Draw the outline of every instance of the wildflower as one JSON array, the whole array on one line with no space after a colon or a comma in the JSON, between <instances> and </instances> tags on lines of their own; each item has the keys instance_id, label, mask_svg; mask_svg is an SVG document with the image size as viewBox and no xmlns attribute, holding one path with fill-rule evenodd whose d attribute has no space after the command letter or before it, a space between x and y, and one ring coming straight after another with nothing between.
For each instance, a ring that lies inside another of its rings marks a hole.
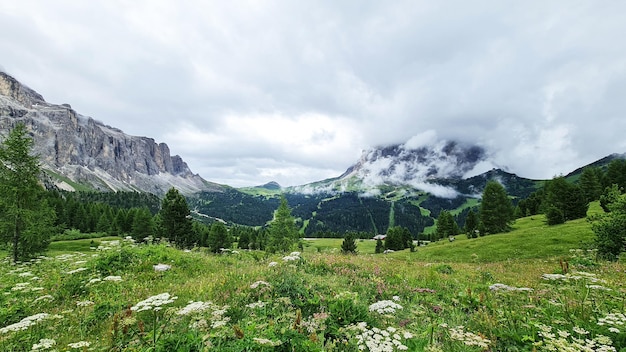
<instances>
[{"instance_id":1,"label":"wildflower","mask_svg":"<svg viewBox=\"0 0 626 352\"><path fill-rule=\"evenodd\" d=\"M380 314L384 314L388 313L393 314L396 310L400 310L404 308L400 305L392 301L388 300L383 300L375 303L369 306L369 311L374 311L379 313Z\"/></svg>"},{"instance_id":2,"label":"wildflower","mask_svg":"<svg viewBox=\"0 0 626 352\"><path fill-rule=\"evenodd\" d=\"M82 267L66 272L66 274L73 274L87 270L87 268Z\"/></svg>"},{"instance_id":3,"label":"wildflower","mask_svg":"<svg viewBox=\"0 0 626 352\"><path fill-rule=\"evenodd\" d=\"M393 327L389 327L385 329L381 329L374 327L368 329L366 322L361 322L356 325L349 326L349 328L360 331L355 337L359 350L363 351L367 350L371 352L376 351L408 350L408 347L403 344L401 340L403 338L398 334L394 332L398 331Z\"/></svg>"},{"instance_id":4,"label":"wildflower","mask_svg":"<svg viewBox=\"0 0 626 352\"><path fill-rule=\"evenodd\" d=\"M156 265L153 265L154 270L158 272L166 271L170 269L171 269L171 265L164 264L160 264L160 263Z\"/></svg>"},{"instance_id":5,"label":"wildflower","mask_svg":"<svg viewBox=\"0 0 626 352\"><path fill-rule=\"evenodd\" d=\"M274 341L264 338L252 338L254 339L252 340L261 345L267 346L271 346L273 347L281 345L282 343L280 340Z\"/></svg>"},{"instance_id":6,"label":"wildflower","mask_svg":"<svg viewBox=\"0 0 626 352\"><path fill-rule=\"evenodd\" d=\"M590 333L584 329L577 326L575 326L574 328L573 326L573 331L581 335L586 335Z\"/></svg>"},{"instance_id":7,"label":"wildflower","mask_svg":"<svg viewBox=\"0 0 626 352\"><path fill-rule=\"evenodd\" d=\"M466 346L477 346L482 348L486 350L491 342L491 340L484 338L479 335L469 332L465 331L463 326L457 326L459 327L449 329L451 339L456 340L463 342Z\"/></svg>"},{"instance_id":8,"label":"wildflower","mask_svg":"<svg viewBox=\"0 0 626 352\"><path fill-rule=\"evenodd\" d=\"M295 256L289 255L282 258L282 260L287 262L288 261L295 261L300 260L300 257L299 256Z\"/></svg>"},{"instance_id":9,"label":"wildflower","mask_svg":"<svg viewBox=\"0 0 626 352\"><path fill-rule=\"evenodd\" d=\"M23 272L16 275L19 277L28 277L33 276L35 275L30 272Z\"/></svg>"},{"instance_id":10,"label":"wildflower","mask_svg":"<svg viewBox=\"0 0 626 352\"><path fill-rule=\"evenodd\" d=\"M88 285L94 284L102 281L102 279L98 278L93 278L95 279L90 279L87 284Z\"/></svg>"},{"instance_id":11,"label":"wildflower","mask_svg":"<svg viewBox=\"0 0 626 352\"><path fill-rule=\"evenodd\" d=\"M157 311L162 309L161 305L162 306L173 302L179 297L171 297L169 293L161 293L161 294L147 298L147 299L139 302L134 306L130 307L132 311L136 311L138 312L146 310L152 310Z\"/></svg>"},{"instance_id":12,"label":"wildflower","mask_svg":"<svg viewBox=\"0 0 626 352\"><path fill-rule=\"evenodd\" d=\"M44 350L49 349L56 345L56 341L53 339L44 339L46 338L38 340L40 342L33 345L31 350L34 351Z\"/></svg>"},{"instance_id":13,"label":"wildflower","mask_svg":"<svg viewBox=\"0 0 626 352\"><path fill-rule=\"evenodd\" d=\"M54 300L54 297L50 295L45 295L37 298L32 302L35 303L42 301L47 301L49 302Z\"/></svg>"},{"instance_id":14,"label":"wildflower","mask_svg":"<svg viewBox=\"0 0 626 352\"><path fill-rule=\"evenodd\" d=\"M586 287L591 289L598 290L611 291L611 289L600 285L586 285Z\"/></svg>"},{"instance_id":15,"label":"wildflower","mask_svg":"<svg viewBox=\"0 0 626 352\"><path fill-rule=\"evenodd\" d=\"M268 264L269 267L273 267L277 265L278 265L278 263L273 261Z\"/></svg>"},{"instance_id":16,"label":"wildflower","mask_svg":"<svg viewBox=\"0 0 626 352\"><path fill-rule=\"evenodd\" d=\"M489 285L489 289L492 291L502 291L500 290L509 291L533 291L533 289L532 288L522 287L514 287L499 283L497 283L490 286Z\"/></svg>"},{"instance_id":17,"label":"wildflower","mask_svg":"<svg viewBox=\"0 0 626 352\"><path fill-rule=\"evenodd\" d=\"M69 345L67 346L73 349L79 349L90 346L90 343L87 341L79 341L79 342L67 344Z\"/></svg>"},{"instance_id":18,"label":"wildflower","mask_svg":"<svg viewBox=\"0 0 626 352\"><path fill-rule=\"evenodd\" d=\"M30 284L29 282L25 282L23 283L19 283L15 284L15 286L10 289L13 291L22 291L26 290L27 286L31 285Z\"/></svg>"},{"instance_id":19,"label":"wildflower","mask_svg":"<svg viewBox=\"0 0 626 352\"><path fill-rule=\"evenodd\" d=\"M263 285L268 287L272 286L267 282L263 281L257 281L250 285L250 288L255 289L261 285Z\"/></svg>"},{"instance_id":20,"label":"wildflower","mask_svg":"<svg viewBox=\"0 0 626 352\"><path fill-rule=\"evenodd\" d=\"M9 325L0 329L0 334L25 330L29 327L34 325L38 322L43 320L49 317L49 314L45 313L39 313L34 315L27 317L23 319L19 322Z\"/></svg>"},{"instance_id":21,"label":"wildflower","mask_svg":"<svg viewBox=\"0 0 626 352\"><path fill-rule=\"evenodd\" d=\"M118 282L122 281L122 280L121 276L108 276L103 279L105 281Z\"/></svg>"},{"instance_id":22,"label":"wildflower","mask_svg":"<svg viewBox=\"0 0 626 352\"><path fill-rule=\"evenodd\" d=\"M261 308L265 307L266 303L261 301L256 302L252 303L246 305L246 307L253 309L260 308Z\"/></svg>"},{"instance_id":23,"label":"wildflower","mask_svg":"<svg viewBox=\"0 0 626 352\"><path fill-rule=\"evenodd\" d=\"M200 301L196 302L191 301L188 305L179 310L176 314L181 315L188 315L205 311L212 307L213 306L212 302L204 302Z\"/></svg>"},{"instance_id":24,"label":"wildflower","mask_svg":"<svg viewBox=\"0 0 626 352\"><path fill-rule=\"evenodd\" d=\"M87 307L95 304L93 302L89 300L84 300L86 301L80 301L76 302L77 307Z\"/></svg>"},{"instance_id":25,"label":"wildflower","mask_svg":"<svg viewBox=\"0 0 626 352\"><path fill-rule=\"evenodd\" d=\"M395 301L399 301L400 299L400 297L398 296L394 296L391 298Z\"/></svg>"}]
</instances>

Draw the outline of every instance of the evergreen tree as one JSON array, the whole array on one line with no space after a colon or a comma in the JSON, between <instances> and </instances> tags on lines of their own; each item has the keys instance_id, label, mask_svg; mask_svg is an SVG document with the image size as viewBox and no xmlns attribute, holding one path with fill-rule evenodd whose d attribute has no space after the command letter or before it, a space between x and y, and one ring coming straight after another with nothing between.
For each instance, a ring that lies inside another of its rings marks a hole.
<instances>
[{"instance_id":1,"label":"evergreen tree","mask_svg":"<svg viewBox=\"0 0 626 352\"><path fill-rule=\"evenodd\" d=\"M607 167L604 180L605 184L604 185L605 187L609 187L613 184L617 184L620 189L626 189L626 159L616 159L611 161Z\"/></svg>"},{"instance_id":2,"label":"evergreen tree","mask_svg":"<svg viewBox=\"0 0 626 352\"><path fill-rule=\"evenodd\" d=\"M154 235L154 226L153 217L149 209L146 207L137 209L134 216L132 228L131 235L136 241L142 241L146 238Z\"/></svg>"},{"instance_id":3,"label":"evergreen tree","mask_svg":"<svg viewBox=\"0 0 626 352\"><path fill-rule=\"evenodd\" d=\"M382 241L379 237L376 241L375 253L383 253L384 249L384 246Z\"/></svg>"},{"instance_id":4,"label":"evergreen tree","mask_svg":"<svg viewBox=\"0 0 626 352\"><path fill-rule=\"evenodd\" d=\"M410 232L406 228L399 226L394 226L388 230L385 239L385 249L398 250L402 250L410 247L412 243Z\"/></svg>"},{"instance_id":5,"label":"evergreen tree","mask_svg":"<svg viewBox=\"0 0 626 352\"><path fill-rule=\"evenodd\" d=\"M54 211L47 203L45 191L38 181L41 173L38 157L30 154L34 142L28 135L25 125L20 123L15 126L0 146L0 241L6 243L10 248L14 262L31 257L44 251L48 246L55 219Z\"/></svg>"},{"instance_id":6,"label":"evergreen tree","mask_svg":"<svg viewBox=\"0 0 626 352\"><path fill-rule=\"evenodd\" d=\"M224 224L216 220L211 226L208 236L207 246L209 250L214 253L220 253L221 249L230 249L232 245L233 241L232 235L228 231Z\"/></svg>"},{"instance_id":7,"label":"evergreen tree","mask_svg":"<svg viewBox=\"0 0 626 352\"><path fill-rule=\"evenodd\" d=\"M239 230L238 243L237 247L241 249L247 249L249 248L250 240L250 233L251 232L246 229L244 229L240 231Z\"/></svg>"},{"instance_id":8,"label":"evergreen tree","mask_svg":"<svg viewBox=\"0 0 626 352\"><path fill-rule=\"evenodd\" d=\"M465 223L465 234L466 232L468 238L476 238L477 236L476 232L478 225L478 219L476 214L471 208L467 215Z\"/></svg>"},{"instance_id":9,"label":"evergreen tree","mask_svg":"<svg viewBox=\"0 0 626 352\"><path fill-rule=\"evenodd\" d=\"M435 234L438 240L444 238L451 236L455 236L459 234L459 229L454 218L450 212L446 210L442 210L439 215L437 221L437 225Z\"/></svg>"},{"instance_id":10,"label":"evergreen tree","mask_svg":"<svg viewBox=\"0 0 626 352\"><path fill-rule=\"evenodd\" d=\"M180 248L188 248L192 247L197 243L194 238L190 213L186 200L183 195L178 192L175 188L170 188L162 201L161 208L159 212L160 218L160 228L163 237L167 238Z\"/></svg>"},{"instance_id":11,"label":"evergreen tree","mask_svg":"<svg viewBox=\"0 0 626 352\"><path fill-rule=\"evenodd\" d=\"M550 206L546 211L546 217L548 226L549 225L553 225L562 224L565 222L565 218L563 212L558 208L554 206Z\"/></svg>"},{"instance_id":12,"label":"evergreen tree","mask_svg":"<svg viewBox=\"0 0 626 352\"><path fill-rule=\"evenodd\" d=\"M554 178L545 184L544 190L545 194L542 206L545 212L551 207L555 207L560 210L563 214L565 221L570 220L577 219L585 217L588 209L588 203L580 187L569 182L564 177L560 176Z\"/></svg>"},{"instance_id":13,"label":"evergreen tree","mask_svg":"<svg viewBox=\"0 0 626 352\"><path fill-rule=\"evenodd\" d=\"M509 231L511 223L513 222L514 208L503 186L499 183L495 181L489 181L484 190L480 210L480 219L485 233L480 232L483 236L486 232L490 234Z\"/></svg>"},{"instance_id":14,"label":"evergreen tree","mask_svg":"<svg viewBox=\"0 0 626 352\"><path fill-rule=\"evenodd\" d=\"M357 245L355 239L355 234L352 232L347 232L344 237L341 247L341 249L342 253L347 254L356 254L357 252Z\"/></svg>"},{"instance_id":15,"label":"evergreen tree","mask_svg":"<svg viewBox=\"0 0 626 352\"><path fill-rule=\"evenodd\" d=\"M599 199L602 192L601 182L598 178L598 173L595 168L587 167L584 168L579 180L579 184L587 202L591 202Z\"/></svg>"},{"instance_id":16,"label":"evergreen tree","mask_svg":"<svg viewBox=\"0 0 626 352\"><path fill-rule=\"evenodd\" d=\"M269 227L269 236L266 248L267 251L272 253L277 252L286 252L291 250L297 242L299 235L295 225L295 221L292 215L286 199L284 195L281 196L280 204L274 215L274 218Z\"/></svg>"},{"instance_id":17,"label":"evergreen tree","mask_svg":"<svg viewBox=\"0 0 626 352\"><path fill-rule=\"evenodd\" d=\"M210 228L206 225L197 221L193 221L195 222L192 222L192 232L194 233L194 237L196 238L198 242L198 246L203 247L208 247L208 241L210 230Z\"/></svg>"}]
</instances>

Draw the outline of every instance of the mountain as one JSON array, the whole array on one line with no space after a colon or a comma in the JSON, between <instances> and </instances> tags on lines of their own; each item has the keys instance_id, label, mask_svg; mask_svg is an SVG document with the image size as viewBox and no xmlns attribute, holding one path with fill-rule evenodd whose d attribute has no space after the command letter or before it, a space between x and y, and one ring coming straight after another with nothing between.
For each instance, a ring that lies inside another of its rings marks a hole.
<instances>
[{"instance_id":1,"label":"mountain","mask_svg":"<svg viewBox=\"0 0 626 352\"><path fill-rule=\"evenodd\" d=\"M454 198L459 195L459 191L453 187L443 186L441 180L459 180L483 173L496 167L490 159L486 150L479 146L444 140L432 145L413 146L408 143L375 148L364 151L359 161L347 169L340 177L291 188L295 192L307 193L355 191L366 194L380 194L381 190L390 187L405 187L429 193L442 198Z\"/></svg>"},{"instance_id":2,"label":"mountain","mask_svg":"<svg viewBox=\"0 0 626 352\"><path fill-rule=\"evenodd\" d=\"M26 125L34 140L34 152L39 155L42 166L50 181L60 188L69 190L88 189L103 191L133 190L162 195L171 187L175 187L184 194L190 194L201 191L222 190L222 186L208 182L192 172L179 155L171 156L169 148L166 143L156 143L153 138L130 136L120 130L79 114L68 104L52 104L45 101L43 96L24 85L8 74L0 72L0 132L4 135L20 121Z\"/></svg>"}]
</instances>

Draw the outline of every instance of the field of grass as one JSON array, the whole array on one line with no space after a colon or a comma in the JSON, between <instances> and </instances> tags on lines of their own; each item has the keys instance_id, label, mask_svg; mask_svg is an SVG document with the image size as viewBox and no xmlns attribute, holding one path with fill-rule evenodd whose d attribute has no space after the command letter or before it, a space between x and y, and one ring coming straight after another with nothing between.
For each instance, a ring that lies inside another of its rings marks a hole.
<instances>
[{"instance_id":1,"label":"field of grass","mask_svg":"<svg viewBox=\"0 0 626 352\"><path fill-rule=\"evenodd\" d=\"M416 252L400 251L388 254L374 254L375 240L357 240L359 255L339 254L340 239L306 239L302 253L274 255L259 251L244 251L215 256L201 249L181 251L164 244L137 245L114 238L89 239L52 242L48 256L15 266L5 259L0 266L0 351L58 350L71 351L441 351L626 351L626 318L625 263L596 262L593 251L587 251L593 240L590 223L583 219L548 228L541 216L519 219L510 233L467 239L460 235L455 242L442 241L418 248Z\"/></svg>"}]
</instances>

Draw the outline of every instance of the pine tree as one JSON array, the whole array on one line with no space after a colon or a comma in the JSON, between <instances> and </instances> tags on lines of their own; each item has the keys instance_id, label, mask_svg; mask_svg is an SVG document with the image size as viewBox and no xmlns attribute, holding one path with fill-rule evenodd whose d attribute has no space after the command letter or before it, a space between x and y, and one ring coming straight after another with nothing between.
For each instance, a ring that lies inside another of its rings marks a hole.
<instances>
[{"instance_id":1,"label":"pine tree","mask_svg":"<svg viewBox=\"0 0 626 352\"><path fill-rule=\"evenodd\" d=\"M159 212L160 218L160 227L162 237L167 238L180 248L189 248L194 246L197 242L193 233L192 222L187 202L183 195L178 192L175 188L170 188L162 201L161 208Z\"/></svg>"},{"instance_id":2,"label":"pine tree","mask_svg":"<svg viewBox=\"0 0 626 352\"><path fill-rule=\"evenodd\" d=\"M132 226L132 237L137 241L142 241L146 238L154 235L154 226L153 217L149 209L147 207L143 208L139 208L135 213Z\"/></svg>"},{"instance_id":3,"label":"pine tree","mask_svg":"<svg viewBox=\"0 0 626 352\"><path fill-rule=\"evenodd\" d=\"M271 253L278 252L287 252L293 248L299 237L298 231L295 226L295 220L291 214L291 210L284 195L281 197L280 204L275 213L274 218L269 227L269 236L266 250Z\"/></svg>"},{"instance_id":4,"label":"pine tree","mask_svg":"<svg viewBox=\"0 0 626 352\"><path fill-rule=\"evenodd\" d=\"M602 192L601 182L598 178L598 173L594 168L589 167L584 168L579 180L579 184L587 202L591 202L599 199Z\"/></svg>"},{"instance_id":5,"label":"pine tree","mask_svg":"<svg viewBox=\"0 0 626 352\"><path fill-rule=\"evenodd\" d=\"M495 181L489 181L486 186L483 192L480 213L480 218L482 226L485 232L490 234L509 231L514 218L514 208L503 186L499 183Z\"/></svg>"},{"instance_id":6,"label":"pine tree","mask_svg":"<svg viewBox=\"0 0 626 352\"><path fill-rule=\"evenodd\" d=\"M342 253L347 254L357 254L357 245L355 239L355 234L351 232L349 232L345 234L341 247L341 249Z\"/></svg>"},{"instance_id":7,"label":"pine tree","mask_svg":"<svg viewBox=\"0 0 626 352\"><path fill-rule=\"evenodd\" d=\"M384 250L384 246L382 240L379 238L377 238L376 242L375 253L382 253Z\"/></svg>"},{"instance_id":8,"label":"pine tree","mask_svg":"<svg viewBox=\"0 0 626 352\"><path fill-rule=\"evenodd\" d=\"M476 238L477 236L476 232L478 225L478 219L475 212L471 209L470 209L467 215L465 223L465 234L466 232L468 238Z\"/></svg>"},{"instance_id":9,"label":"pine tree","mask_svg":"<svg viewBox=\"0 0 626 352\"><path fill-rule=\"evenodd\" d=\"M435 232L437 239L445 238L451 236L455 236L459 234L459 229L454 218L450 212L445 210L442 210L439 215L437 221L437 227Z\"/></svg>"},{"instance_id":10,"label":"pine tree","mask_svg":"<svg viewBox=\"0 0 626 352\"><path fill-rule=\"evenodd\" d=\"M230 249L232 245L233 241L232 235L228 231L224 224L218 221L213 223L210 229L208 236L207 246L211 252L215 253L219 253L223 249Z\"/></svg>"},{"instance_id":11,"label":"pine tree","mask_svg":"<svg viewBox=\"0 0 626 352\"><path fill-rule=\"evenodd\" d=\"M542 203L542 207L545 213L550 207L554 207L558 209L562 212L565 221L570 220L577 219L585 217L588 209L588 203L580 187L568 182L563 176L558 176L547 182L544 188L544 202Z\"/></svg>"},{"instance_id":12,"label":"pine tree","mask_svg":"<svg viewBox=\"0 0 626 352\"><path fill-rule=\"evenodd\" d=\"M31 257L44 251L48 246L55 218L54 210L48 206L43 188L38 181L41 173L38 157L31 155L32 140L28 135L25 125L19 123L9 134L0 147L0 241L4 242L11 248L12 256L14 262Z\"/></svg>"}]
</instances>

